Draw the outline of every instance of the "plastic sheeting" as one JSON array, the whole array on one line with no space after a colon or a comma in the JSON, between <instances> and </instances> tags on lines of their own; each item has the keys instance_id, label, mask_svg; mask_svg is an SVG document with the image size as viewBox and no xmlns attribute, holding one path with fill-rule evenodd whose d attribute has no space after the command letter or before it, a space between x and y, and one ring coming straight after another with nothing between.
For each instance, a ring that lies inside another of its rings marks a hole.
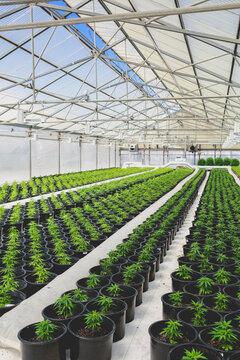
<instances>
[{"instance_id":1,"label":"plastic sheeting","mask_svg":"<svg viewBox=\"0 0 240 360\"><path fill-rule=\"evenodd\" d=\"M31 154L31 172L32 176L39 176L60 173L74 172L88 170L99 168L105 168L119 166L119 151L117 146L115 158L115 144L109 145L98 144L97 149L95 144L82 142L80 147L78 142L69 143L65 141L61 141L59 147L59 142L55 140L38 139L37 141L30 140L26 138L14 136L15 137L1 136L0 139L0 183L17 181L28 180L30 176L30 152ZM96 162L96 154L98 151L98 162Z\"/></svg>"}]
</instances>

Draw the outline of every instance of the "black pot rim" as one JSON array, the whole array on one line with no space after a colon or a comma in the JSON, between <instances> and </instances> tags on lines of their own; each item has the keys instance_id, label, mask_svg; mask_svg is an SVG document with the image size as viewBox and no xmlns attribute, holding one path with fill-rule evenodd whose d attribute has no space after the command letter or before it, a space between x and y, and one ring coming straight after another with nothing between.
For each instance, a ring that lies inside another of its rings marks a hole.
<instances>
[{"instance_id":1,"label":"black pot rim","mask_svg":"<svg viewBox=\"0 0 240 360\"><path fill-rule=\"evenodd\" d=\"M112 328L112 330L106 334L98 337L94 337L92 338L88 337L84 337L80 336L71 330L71 323L75 320L79 318L79 320L84 318L84 315L79 315L73 319L68 323L67 328L70 333L70 334L79 339L84 339L86 341L98 341L103 339L109 336L115 332L116 326L114 322L111 319L104 316L104 320L111 322Z\"/></svg>"},{"instance_id":2,"label":"black pot rim","mask_svg":"<svg viewBox=\"0 0 240 360\"><path fill-rule=\"evenodd\" d=\"M38 346L44 344L48 344L56 342L56 341L67 333L67 329L68 330L66 325L62 323L58 323L57 326L63 329L63 331L60 335L53 339L49 341L42 341L34 342L26 340L22 338L21 333L22 331L29 327L35 327L33 326L37 324L40 322L35 322L37 323L33 323L29 325L28 325L20 330L17 335L18 339L23 343L28 344L30 344L34 346Z\"/></svg>"}]
</instances>

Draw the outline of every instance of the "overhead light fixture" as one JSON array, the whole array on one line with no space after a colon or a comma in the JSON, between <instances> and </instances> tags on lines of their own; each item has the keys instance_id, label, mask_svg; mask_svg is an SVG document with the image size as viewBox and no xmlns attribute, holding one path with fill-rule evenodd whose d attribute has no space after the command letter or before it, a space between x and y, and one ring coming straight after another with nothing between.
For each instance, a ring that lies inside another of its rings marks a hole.
<instances>
[{"instance_id":1,"label":"overhead light fixture","mask_svg":"<svg viewBox=\"0 0 240 360\"><path fill-rule=\"evenodd\" d=\"M90 126L90 122L86 122L85 127L85 134L90 134L91 131Z\"/></svg>"},{"instance_id":2,"label":"overhead light fixture","mask_svg":"<svg viewBox=\"0 0 240 360\"><path fill-rule=\"evenodd\" d=\"M25 111L24 111L20 109L18 109L17 112L17 123L22 124L26 122L26 115Z\"/></svg>"}]
</instances>

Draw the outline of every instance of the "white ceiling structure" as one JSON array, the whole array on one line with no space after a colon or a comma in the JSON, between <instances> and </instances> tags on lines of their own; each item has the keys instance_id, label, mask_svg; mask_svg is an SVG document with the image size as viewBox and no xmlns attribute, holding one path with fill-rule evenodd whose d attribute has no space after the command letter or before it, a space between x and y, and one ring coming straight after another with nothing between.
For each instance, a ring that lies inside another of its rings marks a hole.
<instances>
[{"instance_id":1,"label":"white ceiling structure","mask_svg":"<svg viewBox=\"0 0 240 360\"><path fill-rule=\"evenodd\" d=\"M113 141L147 143L164 145L181 146L187 141L195 144L237 147L239 126L240 94L240 1L215 0L65 0L61 1L8 0L0 2L0 125L27 127L33 132L47 130L59 132L68 136L72 134L97 137Z\"/></svg>"}]
</instances>

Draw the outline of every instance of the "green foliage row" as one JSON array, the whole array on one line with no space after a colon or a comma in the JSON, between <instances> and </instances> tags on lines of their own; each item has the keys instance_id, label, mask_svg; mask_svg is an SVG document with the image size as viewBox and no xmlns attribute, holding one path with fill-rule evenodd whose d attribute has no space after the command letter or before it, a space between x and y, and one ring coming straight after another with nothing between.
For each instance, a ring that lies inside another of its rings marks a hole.
<instances>
[{"instance_id":1,"label":"green foliage row","mask_svg":"<svg viewBox=\"0 0 240 360\"><path fill-rule=\"evenodd\" d=\"M239 164L239 160L235 158L232 159L228 158L222 158L218 157L214 159L210 157L211 158L203 159L204 158L199 159L197 165L202 166L231 166L238 166Z\"/></svg>"}]
</instances>

